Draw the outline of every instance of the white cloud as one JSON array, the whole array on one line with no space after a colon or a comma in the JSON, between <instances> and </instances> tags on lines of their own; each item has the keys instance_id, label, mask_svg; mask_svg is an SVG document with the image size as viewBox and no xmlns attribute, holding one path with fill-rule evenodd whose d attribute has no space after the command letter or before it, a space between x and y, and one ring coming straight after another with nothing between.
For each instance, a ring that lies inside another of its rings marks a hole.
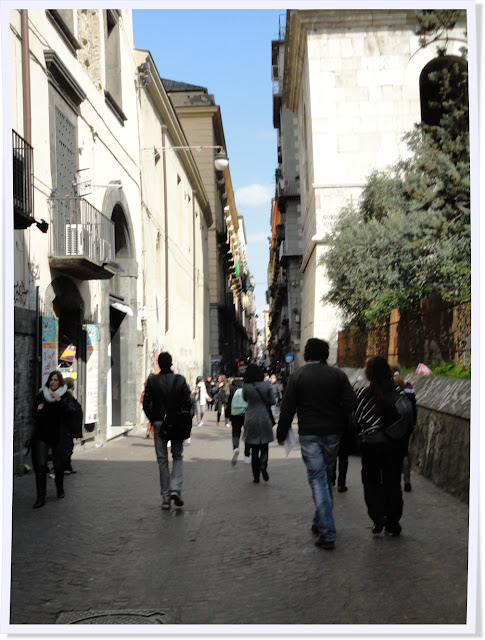
<instances>
[{"instance_id":1,"label":"white cloud","mask_svg":"<svg viewBox=\"0 0 485 640\"><path fill-rule=\"evenodd\" d=\"M254 184L236 189L235 196L237 206L256 207L263 205L270 205L274 192L274 184L269 184L263 185L257 184Z\"/></svg>"},{"instance_id":2,"label":"white cloud","mask_svg":"<svg viewBox=\"0 0 485 640\"><path fill-rule=\"evenodd\" d=\"M263 232L258 232L249 234L247 238L247 240L248 244L263 243L267 244L269 247L268 236L270 235L270 231L266 232L262 231Z\"/></svg>"}]
</instances>

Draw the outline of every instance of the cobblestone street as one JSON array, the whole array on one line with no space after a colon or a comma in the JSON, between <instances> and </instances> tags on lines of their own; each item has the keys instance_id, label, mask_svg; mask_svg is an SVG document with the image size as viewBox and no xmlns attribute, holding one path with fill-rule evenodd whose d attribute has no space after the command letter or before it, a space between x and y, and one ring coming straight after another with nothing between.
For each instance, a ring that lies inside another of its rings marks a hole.
<instances>
[{"instance_id":1,"label":"cobblestone street","mask_svg":"<svg viewBox=\"0 0 485 640\"><path fill-rule=\"evenodd\" d=\"M34 511L35 479L32 475L14 479L11 611L11 625L47 625L83 622L109 624L244 625L391 625L466 624L468 519L467 506L413 473L413 491L405 496L402 537L373 536L364 503L360 475L360 458L350 457L347 493L335 493L336 545L334 552L317 549L310 529L313 505L298 444L286 460L284 448L270 444L269 483L253 484L250 465L245 465L242 450L236 466L231 466L231 430L215 423L215 412L207 412L202 427L193 427L191 444L184 451L184 509L179 512L162 511L153 442L138 430L100 447L74 453L73 464L78 473L65 478L66 499L56 500L54 480L49 480L46 506Z\"/></svg>"}]
</instances>

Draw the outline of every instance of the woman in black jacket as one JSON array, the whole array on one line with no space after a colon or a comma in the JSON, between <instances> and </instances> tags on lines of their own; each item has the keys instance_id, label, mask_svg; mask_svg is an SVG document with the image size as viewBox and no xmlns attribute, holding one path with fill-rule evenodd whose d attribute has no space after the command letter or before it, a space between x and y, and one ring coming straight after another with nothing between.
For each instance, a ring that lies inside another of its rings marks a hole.
<instances>
[{"instance_id":1,"label":"woman in black jacket","mask_svg":"<svg viewBox=\"0 0 485 640\"><path fill-rule=\"evenodd\" d=\"M37 499L32 508L39 508L45 506L46 492L46 471L49 449L51 449L54 467L57 498L64 498L63 480L66 463L69 457L71 436L68 425L69 416L72 411L69 394L61 373L53 370L49 375L47 381L35 399L33 409L33 414L35 425L32 440L32 457L36 480Z\"/></svg>"},{"instance_id":2,"label":"woman in black jacket","mask_svg":"<svg viewBox=\"0 0 485 640\"><path fill-rule=\"evenodd\" d=\"M354 421L362 441L362 480L364 488L364 496L369 515L374 524L372 534L380 534L384 528L388 535L397 536L401 533L400 521L403 510L403 501L401 487L401 477L403 460L407 446L407 438L392 441L383 430L398 420L400 416L394 404L396 387L391 369L386 359L380 356L373 356L367 363L365 372L370 385L357 391L358 404L354 414Z\"/></svg>"}]
</instances>

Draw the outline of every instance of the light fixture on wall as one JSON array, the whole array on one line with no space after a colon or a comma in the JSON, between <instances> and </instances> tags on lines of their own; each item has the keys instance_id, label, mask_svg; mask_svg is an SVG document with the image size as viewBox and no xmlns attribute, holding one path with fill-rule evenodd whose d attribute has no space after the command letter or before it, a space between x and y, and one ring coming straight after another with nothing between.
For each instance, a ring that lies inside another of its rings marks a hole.
<instances>
[{"instance_id":1,"label":"light fixture on wall","mask_svg":"<svg viewBox=\"0 0 485 640\"><path fill-rule=\"evenodd\" d=\"M221 172L228 168L229 164L229 159L222 145L210 146L212 145L190 145L186 146L175 146L142 148L141 151L151 150L155 152L155 155L159 154L168 150L183 150L200 151L203 149L217 149L218 151L214 158L214 165L216 170Z\"/></svg>"}]
</instances>

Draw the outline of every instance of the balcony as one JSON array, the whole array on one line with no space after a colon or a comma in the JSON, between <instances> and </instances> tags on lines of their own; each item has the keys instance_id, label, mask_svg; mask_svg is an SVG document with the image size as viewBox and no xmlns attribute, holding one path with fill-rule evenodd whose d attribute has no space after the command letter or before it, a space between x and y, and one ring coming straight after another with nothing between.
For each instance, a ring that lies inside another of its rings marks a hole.
<instances>
[{"instance_id":1,"label":"balcony","mask_svg":"<svg viewBox=\"0 0 485 640\"><path fill-rule=\"evenodd\" d=\"M114 261L115 244L114 223L83 198L50 198L49 202L51 210L49 265L53 268L59 269L67 275L82 280L88 280L111 279L117 271Z\"/></svg>"},{"instance_id":2,"label":"balcony","mask_svg":"<svg viewBox=\"0 0 485 640\"><path fill-rule=\"evenodd\" d=\"M293 256L302 256L303 254L300 242L295 240L289 241L286 240L281 243L279 251L279 260L282 264L288 257Z\"/></svg>"},{"instance_id":3,"label":"balcony","mask_svg":"<svg viewBox=\"0 0 485 640\"><path fill-rule=\"evenodd\" d=\"M12 132L13 166L13 194L14 216L14 229L26 229L34 222L33 189L33 149L28 142L14 131Z\"/></svg>"}]
</instances>

